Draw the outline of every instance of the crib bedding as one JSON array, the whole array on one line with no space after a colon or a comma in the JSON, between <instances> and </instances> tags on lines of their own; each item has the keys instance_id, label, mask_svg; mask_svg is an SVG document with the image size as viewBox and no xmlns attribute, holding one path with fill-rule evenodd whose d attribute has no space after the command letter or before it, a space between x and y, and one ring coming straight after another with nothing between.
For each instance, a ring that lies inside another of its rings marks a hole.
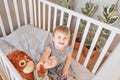
<instances>
[{"instance_id":1,"label":"crib bedding","mask_svg":"<svg viewBox=\"0 0 120 80\"><path fill-rule=\"evenodd\" d=\"M3 54L7 55L12 51L17 49L13 46L9 44L9 43L2 39L0 39L0 49L5 53Z\"/></svg>"},{"instance_id":2,"label":"crib bedding","mask_svg":"<svg viewBox=\"0 0 120 80\"><path fill-rule=\"evenodd\" d=\"M41 29L35 28L37 27L32 27L32 26L28 24L29 25L25 25L17 29L13 32L7 36L3 38L5 39L4 40L10 44L11 45L20 50L22 50L26 52L26 53L30 53L27 55L30 55L35 62L37 62L40 56L43 52L45 48L49 42L51 38L51 34L47 31L45 31Z\"/></svg>"}]
</instances>

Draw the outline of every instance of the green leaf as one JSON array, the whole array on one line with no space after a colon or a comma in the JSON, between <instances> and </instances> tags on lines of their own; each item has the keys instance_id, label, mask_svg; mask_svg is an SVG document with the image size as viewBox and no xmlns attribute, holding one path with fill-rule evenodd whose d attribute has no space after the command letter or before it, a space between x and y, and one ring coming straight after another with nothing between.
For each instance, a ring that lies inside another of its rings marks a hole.
<instances>
[{"instance_id":1,"label":"green leaf","mask_svg":"<svg viewBox=\"0 0 120 80\"><path fill-rule=\"evenodd\" d=\"M112 5L108 6L107 11L108 14L114 11L115 9L115 4L110 4Z\"/></svg>"},{"instance_id":2,"label":"green leaf","mask_svg":"<svg viewBox=\"0 0 120 80\"><path fill-rule=\"evenodd\" d=\"M96 17L98 17L98 21L99 20L103 22L107 22L105 17L101 15Z\"/></svg>"},{"instance_id":3,"label":"green leaf","mask_svg":"<svg viewBox=\"0 0 120 80\"><path fill-rule=\"evenodd\" d=\"M104 7L103 9L103 13L106 14L107 14L107 7Z\"/></svg>"},{"instance_id":4,"label":"green leaf","mask_svg":"<svg viewBox=\"0 0 120 80\"><path fill-rule=\"evenodd\" d=\"M86 15L88 14L88 11L86 9L82 8L81 7L81 12Z\"/></svg>"},{"instance_id":5,"label":"green leaf","mask_svg":"<svg viewBox=\"0 0 120 80\"><path fill-rule=\"evenodd\" d=\"M109 19L107 23L109 24L113 24L117 22L119 18L119 16L114 16L110 18Z\"/></svg>"},{"instance_id":6,"label":"green leaf","mask_svg":"<svg viewBox=\"0 0 120 80\"><path fill-rule=\"evenodd\" d=\"M89 8L89 4L88 1L85 5L85 8L88 9Z\"/></svg>"}]
</instances>

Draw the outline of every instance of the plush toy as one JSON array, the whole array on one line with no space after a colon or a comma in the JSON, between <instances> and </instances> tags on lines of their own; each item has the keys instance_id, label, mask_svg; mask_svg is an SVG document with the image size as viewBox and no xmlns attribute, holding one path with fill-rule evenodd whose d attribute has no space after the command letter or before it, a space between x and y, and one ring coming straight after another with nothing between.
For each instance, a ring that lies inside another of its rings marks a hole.
<instances>
[{"instance_id":1,"label":"plush toy","mask_svg":"<svg viewBox=\"0 0 120 80\"><path fill-rule=\"evenodd\" d=\"M27 80L34 80L34 71L35 65L32 59L31 60L31 56L30 58L25 52L18 50L14 50L16 51L12 51L9 55L8 53L8 57L7 55L8 58L17 70L20 74L21 76Z\"/></svg>"}]
</instances>

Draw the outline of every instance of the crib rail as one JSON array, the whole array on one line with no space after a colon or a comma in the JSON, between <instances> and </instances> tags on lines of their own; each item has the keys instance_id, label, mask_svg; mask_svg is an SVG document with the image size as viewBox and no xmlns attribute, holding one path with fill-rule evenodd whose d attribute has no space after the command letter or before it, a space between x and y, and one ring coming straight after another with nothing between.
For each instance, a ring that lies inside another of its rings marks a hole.
<instances>
[{"instance_id":1,"label":"crib rail","mask_svg":"<svg viewBox=\"0 0 120 80\"><path fill-rule=\"evenodd\" d=\"M76 38L78 30L78 28L80 25L80 21L83 20L87 21L87 24L86 24L82 39L80 45L76 58L76 59L78 62L82 53L83 47L85 43L86 39L87 36L91 26L94 25L98 26L97 27L97 29L93 39L93 43L92 41L91 46L88 52L88 54L83 64L86 68L87 66L87 65L90 59L90 57L95 46L97 42L103 28L107 29L107 30L111 31L111 33L103 48L100 53L100 55L95 64L92 70L93 73L97 73L96 72L99 66L107 52L107 51L111 44L117 34L119 34L120 36L120 30L114 27L101 22L96 20L80 14L70 10L57 5L48 1L39 0L39 4L41 4L43 6L41 10L41 7L38 7L39 11L44 12L42 13L43 17L42 15L43 18L40 17L40 15L39 16L41 20L38 22L43 21L43 25L42 25L44 28L44 30L46 26L49 28L50 26L50 21L51 19L54 23L53 24L53 30L56 26L57 25L63 25L64 23L65 14L67 14L68 15L67 22L65 25L68 27L73 27L73 26L70 25L74 24L74 28L72 42L71 46L72 45L74 48L74 45ZM47 12L47 7L48 9L48 13L47 15L49 16L48 19L48 25L47 25L45 25L46 20L47 22L46 18L47 19L45 15L46 15ZM53 20L50 14L54 14L54 18ZM76 22L71 21L73 20L76 19ZM51 9L52 8L54 9L53 13ZM60 16L59 21L58 18L59 14ZM38 13L39 15L40 13L40 12ZM58 19L58 24L57 22ZM40 24L39 26L41 26ZM44 11L41 11L42 10Z\"/></svg>"},{"instance_id":2,"label":"crib rail","mask_svg":"<svg viewBox=\"0 0 120 80\"><path fill-rule=\"evenodd\" d=\"M18 28L24 24L29 24L29 23L34 26L37 27L44 29L48 31L52 32L54 28L58 25L63 25L63 24L70 28L71 28L72 36L72 42L71 44L74 48L74 46L78 31L78 29L80 26L80 24L81 20L85 20L87 23L85 27L85 29L81 40L79 49L75 60L79 62L86 39L86 38L91 26L94 25L97 27L96 32L94 36L93 41L87 55L83 64L86 68L89 62L90 58L90 57L95 46L97 42L103 28L107 29L107 30L111 31L111 33L103 48L100 53L100 55L97 60L92 70L93 73L97 73L96 72L103 59L106 54L106 53L112 42L118 33L119 36L120 34L120 29L118 29L114 27L101 22L83 15L80 14L71 10L64 8L58 5L45 0L22 0L21 4L22 8L23 16L24 23L22 20L21 22L21 18L18 3L19 3L18 0L13 0L13 4L15 11L14 15L15 13L17 23L16 23ZM15 30L13 23L14 23L13 20L14 17L12 17L11 12L11 11L8 4L8 0L3 0L4 6L5 6L5 10L7 17L8 22L10 29L11 33L14 29ZM6 27L5 25L6 21L5 23L3 19L2 13L0 13L0 26L3 37L7 35L5 27ZM8 61L6 62L4 62L4 64L8 66L6 72L8 69L10 64L8 63L6 63L9 62L3 54L1 54L0 53L0 58L2 63L1 64L3 64L3 62L4 61ZM68 16L65 23L64 24L64 20L66 14ZM7 73L12 72L11 68L9 72ZM29 13L27 12L29 9ZM11 76L13 75L8 74ZM17 78L14 79L17 80ZM2 53L2 51L0 52L1 53ZM15 77L14 74L13 76Z\"/></svg>"},{"instance_id":3,"label":"crib rail","mask_svg":"<svg viewBox=\"0 0 120 80\"><path fill-rule=\"evenodd\" d=\"M0 72L3 79L4 80L19 80L17 79L22 80L24 79L22 78L21 77L13 66L7 58L3 51L0 49Z\"/></svg>"}]
</instances>

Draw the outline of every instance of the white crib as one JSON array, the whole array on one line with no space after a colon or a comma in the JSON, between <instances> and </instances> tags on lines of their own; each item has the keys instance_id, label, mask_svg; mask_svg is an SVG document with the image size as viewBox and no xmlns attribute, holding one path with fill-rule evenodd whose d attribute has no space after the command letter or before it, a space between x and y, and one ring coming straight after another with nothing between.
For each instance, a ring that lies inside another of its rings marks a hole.
<instances>
[{"instance_id":1,"label":"white crib","mask_svg":"<svg viewBox=\"0 0 120 80\"><path fill-rule=\"evenodd\" d=\"M74 48L75 41L77 36L77 34L81 19L88 21L84 31L84 32L77 55L75 60L72 60L73 65L75 69L75 71L77 75L77 80L92 80L92 78L96 75L100 65L110 46L117 35L120 35L120 29L118 29L112 26L106 24L94 19L88 17L80 14L71 10L67 9L55 4L45 0L5 0L1 0L4 6L3 5L3 9L5 9L6 17L3 17L3 15L5 15L1 10L0 15L0 27L2 36L0 37L2 38L6 37L9 34L18 28L24 25L30 24L35 27L36 27L52 32L54 28L58 25L63 25L64 21L64 15L67 14L68 16L66 26L72 29L70 30L73 32L72 36L72 40L71 44ZM6 56L0 48L0 74L4 80L22 80L21 76L18 73L13 66L9 61ZM101 32L103 28L107 29L111 31L111 33L101 52L92 70L90 70L87 68L88 62L89 64L90 57L98 39ZM80 64L79 61L86 38L88 33L89 29L92 25L95 25L97 29L96 30L95 37L94 35L93 41L83 64ZM11 5L11 3L13 8L9 7ZM10 10L13 9L14 9L14 11ZM83 77L85 78L81 78L81 76ZM7 30L10 29L10 31ZM21 10L22 12L19 11ZM18 4L19 2L19 6ZM13 14L14 12L14 16ZM17 20L14 20L15 19ZM8 22L5 22L6 21ZM7 31L9 32L6 32ZM80 70L82 71L79 71ZM83 73L80 73L81 72Z\"/></svg>"}]
</instances>

